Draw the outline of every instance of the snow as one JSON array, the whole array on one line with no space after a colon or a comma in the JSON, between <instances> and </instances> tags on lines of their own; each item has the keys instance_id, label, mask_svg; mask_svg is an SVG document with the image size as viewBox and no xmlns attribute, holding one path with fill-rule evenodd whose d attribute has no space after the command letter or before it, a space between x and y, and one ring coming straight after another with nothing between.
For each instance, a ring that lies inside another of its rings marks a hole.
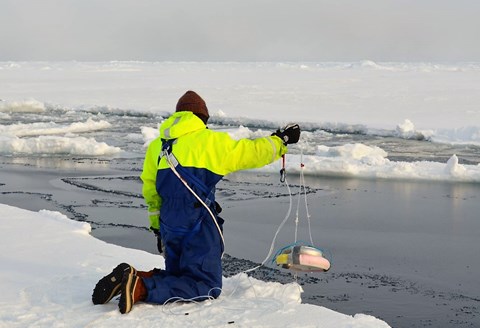
<instances>
[{"instance_id":1,"label":"snow","mask_svg":"<svg viewBox=\"0 0 480 328\"><path fill-rule=\"evenodd\" d=\"M70 220L61 213L44 210L33 212L0 204L0 222L2 226L0 236L2 252L0 253L2 290L0 297L0 327L18 328L29 327L225 327L294 327L377 328L390 327L387 323L368 315L358 314L351 316L341 314L323 307L301 303L301 287L294 282L287 284L264 282L248 277L243 273L225 279L222 295L216 300L201 303L175 304L161 306L137 303L129 314L123 315L118 312L116 299L105 305L94 306L91 301L91 292L96 282L120 262L129 262L141 271L164 265L160 256L137 250L129 249L106 243L92 237L90 224Z\"/></svg>"},{"instance_id":2,"label":"snow","mask_svg":"<svg viewBox=\"0 0 480 328\"><path fill-rule=\"evenodd\" d=\"M13 112L34 113L40 113L45 111L45 106L42 102L32 99L28 100L22 101L0 102L0 112Z\"/></svg>"},{"instance_id":3,"label":"snow","mask_svg":"<svg viewBox=\"0 0 480 328\"><path fill-rule=\"evenodd\" d=\"M377 63L370 61L355 63L182 63L118 62L94 63L64 62L0 62L2 90L0 105L0 118L6 118L12 113L43 113L47 106L71 108L73 112L87 108L97 108L99 112L111 113L117 111L165 113L170 112L179 96L188 87L199 91L208 102L212 116L227 123L233 119L237 122L265 121L274 126L292 120L292 115L307 128L322 128L334 130L354 131L359 130L368 134L390 135L405 138L423 138L439 142L480 144L480 88L480 65L476 63L443 64L433 63ZM59 133L50 131L45 126L44 133ZM94 127L92 122L80 122ZM70 127L57 127L67 131ZM0 135L5 134L1 125Z\"/></svg>"},{"instance_id":4,"label":"snow","mask_svg":"<svg viewBox=\"0 0 480 328\"><path fill-rule=\"evenodd\" d=\"M304 173L312 175L356 177L363 178L373 178L419 180L446 181L480 182L480 165L463 165L458 163L458 159L455 154L448 160L446 164L426 161L410 162L396 162L388 160L384 151L377 147L374 148L359 144L352 145L347 143L346 145L334 147L328 147L324 146L321 152L327 155L322 156L307 156L291 155L287 166L287 171L296 172L300 170L300 163L304 163ZM274 172L278 171L278 165L271 164L263 169L270 172Z\"/></svg>"},{"instance_id":5,"label":"snow","mask_svg":"<svg viewBox=\"0 0 480 328\"><path fill-rule=\"evenodd\" d=\"M20 137L26 136L43 135L48 135L72 133L78 133L90 131L95 131L109 128L111 124L105 121L100 121L96 122L89 118L86 122L80 122L74 123L64 126L59 126L55 122L43 123L21 124L14 124L0 127L0 133L7 136L8 134Z\"/></svg>"},{"instance_id":6,"label":"snow","mask_svg":"<svg viewBox=\"0 0 480 328\"><path fill-rule=\"evenodd\" d=\"M262 135L261 131L251 131L252 126L274 128L294 120L301 123L304 132L301 138L316 147L316 134L307 131L357 132L367 135L393 137L451 144L480 146L480 63L380 63L367 60L353 63L241 63L149 62L0 62L0 82L2 89L0 104L0 155L36 154L40 155L63 154L101 156L126 156L124 149L97 141L94 132L102 132L112 128L101 115L170 114L178 98L187 89L195 89L206 99L212 116L219 124L243 126L227 131L237 137ZM38 114L39 118L51 108L64 110L59 115L78 117L77 123L22 122L22 118ZM127 139L149 141L154 133L146 125L138 135L128 134ZM19 118L19 123L9 125L1 123L14 115ZM473 173L472 181L477 181L477 168L467 166L465 171ZM339 171L339 176L366 170L363 166L355 170ZM415 171L410 178L428 179L428 176ZM383 170L382 176L396 178L400 175ZM79 114L84 110L91 110L91 117ZM321 175L327 173L315 167L315 174ZM426 168L427 163L417 163L414 167ZM91 133L88 139L82 138L81 133ZM391 163L391 168L398 172L399 167ZM428 168L436 171L437 162ZM371 166L379 157L375 157L369 161ZM324 158L320 156L314 162L321 162ZM435 173L434 180L442 177ZM412 166L400 162L399 166ZM330 167L327 172L333 172L334 167ZM467 174L461 180L468 180Z\"/></svg>"},{"instance_id":7,"label":"snow","mask_svg":"<svg viewBox=\"0 0 480 328\"><path fill-rule=\"evenodd\" d=\"M176 101L186 88L197 90L207 101L212 112L231 117L246 117L261 120L291 120L293 114L301 122L365 125L369 128L391 129L408 119L420 130L456 129L471 126L479 128L480 116L480 63L377 63L370 61L355 63L267 63L123 62L113 61L109 62L0 62L0 82L2 86L2 99L9 104L0 105L0 112L6 112L14 107L13 103L31 99L74 108L81 106L103 106L152 112L171 111Z\"/></svg>"},{"instance_id":8,"label":"snow","mask_svg":"<svg viewBox=\"0 0 480 328\"><path fill-rule=\"evenodd\" d=\"M469 165L459 164L457 157L454 153L446 163L442 163L426 161L406 162L391 161L386 158L388 154L379 147L372 147L356 143L358 144L345 144L340 146L330 147L317 144L314 155L294 154L287 154L286 168L287 172L296 173L303 169L304 174L316 176L339 176L348 177L393 179L470 182L480 182L480 165ZM244 126L227 132L235 139L244 138L253 138L268 135L265 131L252 131ZM142 130L146 146L152 140L158 136L158 129L146 129ZM279 163L276 162L255 170L259 172L277 173L279 169ZM307 143L303 140L310 138L311 132L302 132L302 140L299 147L307 147ZM403 128L404 134L409 128L408 121Z\"/></svg>"},{"instance_id":9,"label":"snow","mask_svg":"<svg viewBox=\"0 0 480 328\"><path fill-rule=\"evenodd\" d=\"M121 148L110 146L103 142L98 142L93 138L87 138L74 135L85 132L92 132L107 129L112 125L105 121L94 121L90 118L85 122L79 122L66 125L62 125L52 122L43 123L43 122L24 124L23 123L7 125L0 125L0 154L4 153L27 154L31 155L40 154L60 154L83 155L96 156L120 154ZM43 106L32 107L31 101L24 103L17 103L13 106L4 106L11 111L17 111L24 112L33 108L39 108Z\"/></svg>"},{"instance_id":10,"label":"snow","mask_svg":"<svg viewBox=\"0 0 480 328\"><path fill-rule=\"evenodd\" d=\"M97 142L94 138L76 137L48 136L40 136L36 138L20 138L16 136L0 136L0 153L6 153L27 154L31 155L40 154L56 154L84 155L93 156L114 155L120 153L121 149L117 147L110 146L104 142Z\"/></svg>"},{"instance_id":11,"label":"snow","mask_svg":"<svg viewBox=\"0 0 480 328\"><path fill-rule=\"evenodd\" d=\"M416 138L417 132L416 134L414 123L407 119L402 123L397 125L396 130L396 135L402 138L403 138L407 139Z\"/></svg>"}]
</instances>

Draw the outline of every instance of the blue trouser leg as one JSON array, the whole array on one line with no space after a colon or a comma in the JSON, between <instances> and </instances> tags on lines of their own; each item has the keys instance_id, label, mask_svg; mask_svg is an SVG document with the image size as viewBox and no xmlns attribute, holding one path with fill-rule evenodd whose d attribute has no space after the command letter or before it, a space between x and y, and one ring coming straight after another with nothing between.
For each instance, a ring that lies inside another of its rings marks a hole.
<instances>
[{"instance_id":1,"label":"blue trouser leg","mask_svg":"<svg viewBox=\"0 0 480 328\"><path fill-rule=\"evenodd\" d=\"M150 278L143 278L148 291L147 302L162 304L173 298L192 299L200 300L207 296L215 297L219 297L222 284L222 275L221 260L222 246L219 234L211 219L208 217L200 221L199 229L190 234L181 234L172 231L165 227L162 232L162 238L164 239L166 251L166 269L161 274L157 274Z\"/></svg>"}]
</instances>

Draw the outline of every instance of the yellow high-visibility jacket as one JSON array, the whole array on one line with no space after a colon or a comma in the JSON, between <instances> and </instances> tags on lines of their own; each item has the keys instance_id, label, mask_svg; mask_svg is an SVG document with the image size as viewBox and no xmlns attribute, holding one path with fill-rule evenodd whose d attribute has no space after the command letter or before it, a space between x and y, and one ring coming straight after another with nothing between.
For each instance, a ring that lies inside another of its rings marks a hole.
<instances>
[{"instance_id":1,"label":"yellow high-visibility jacket","mask_svg":"<svg viewBox=\"0 0 480 328\"><path fill-rule=\"evenodd\" d=\"M170 168L165 158L159 158L162 148L162 140L176 139L172 146L173 154L180 164L202 180L208 188L214 188L216 183L224 176L233 172L246 169L258 168L273 162L287 152L287 148L279 137L271 136L254 139L233 140L227 133L209 130L203 122L191 112L176 112L160 125L160 136L149 144L146 154L141 178L143 182L142 192L148 208L151 228L159 230L159 217L162 207L162 201L171 200L172 206L178 206L183 198L191 198L185 188L179 187L177 181L171 180L179 178L165 178Z\"/></svg>"}]
</instances>

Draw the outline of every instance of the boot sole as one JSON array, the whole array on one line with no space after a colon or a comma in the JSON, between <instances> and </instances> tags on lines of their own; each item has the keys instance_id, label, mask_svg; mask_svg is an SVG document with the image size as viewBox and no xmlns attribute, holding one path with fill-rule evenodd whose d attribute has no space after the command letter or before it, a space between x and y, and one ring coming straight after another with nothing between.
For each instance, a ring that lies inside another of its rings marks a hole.
<instances>
[{"instance_id":1,"label":"boot sole","mask_svg":"<svg viewBox=\"0 0 480 328\"><path fill-rule=\"evenodd\" d=\"M122 288L121 295L119 303L119 309L122 314L129 313L131 310L133 306L133 291L135 290L136 286L137 283L140 278L136 276L133 274L128 274L126 282L122 283Z\"/></svg>"},{"instance_id":2,"label":"boot sole","mask_svg":"<svg viewBox=\"0 0 480 328\"><path fill-rule=\"evenodd\" d=\"M115 267L110 274L102 278L96 285L93 291L92 297L92 301L94 305L108 303L112 298L119 294L123 277L125 273L136 273L135 269L126 263L122 263Z\"/></svg>"}]
</instances>

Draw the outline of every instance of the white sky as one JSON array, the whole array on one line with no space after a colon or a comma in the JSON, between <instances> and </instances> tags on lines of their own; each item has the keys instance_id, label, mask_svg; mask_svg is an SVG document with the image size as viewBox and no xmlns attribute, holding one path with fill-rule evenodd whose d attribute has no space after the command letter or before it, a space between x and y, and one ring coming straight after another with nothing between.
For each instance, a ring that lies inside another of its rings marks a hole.
<instances>
[{"instance_id":1,"label":"white sky","mask_svg":"<svg viewBox=\"0 0 480 328\"><path fill-rule=\"evenodd\" d=\"M480 61L480 1L474 0L184 0L0 0L0 60L135 60L158 61L168 60L217 61L352 61L368 59L379 61Z\"/></svg>"}]
</instances>

